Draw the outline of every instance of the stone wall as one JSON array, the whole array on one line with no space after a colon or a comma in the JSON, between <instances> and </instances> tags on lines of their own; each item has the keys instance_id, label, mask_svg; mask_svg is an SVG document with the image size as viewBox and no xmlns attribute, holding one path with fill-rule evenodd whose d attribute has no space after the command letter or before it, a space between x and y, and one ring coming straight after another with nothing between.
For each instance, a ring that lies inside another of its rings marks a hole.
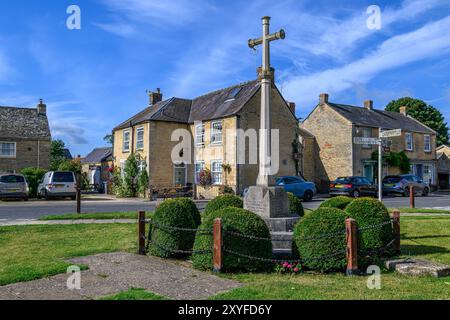
<instances>
[{"instance_id":1,"label":"stone wall","mask_svg":"<svg viewBox=\"0 0 450 320\"><path fill-rule=\"evenodd\" d=\"M0 172L12 172L19 173L22 169L30 167L38 167L47 170L50 168L50 153L51 145L50 140L40 140L16 139L0 138L0 141L5 142L16 142L16 158L0 158Z\"/></svg>"}]
</instances>

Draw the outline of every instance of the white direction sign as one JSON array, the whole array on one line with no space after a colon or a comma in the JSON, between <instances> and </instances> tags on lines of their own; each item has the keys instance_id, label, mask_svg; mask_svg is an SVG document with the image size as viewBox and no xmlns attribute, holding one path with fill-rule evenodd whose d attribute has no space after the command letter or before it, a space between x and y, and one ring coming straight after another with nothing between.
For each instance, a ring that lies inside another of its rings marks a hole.
<instances>
[{"instance_id":1,"label":"white direction sign","mask_svg":"<svg viewBox=\"0 0 450 320\"><path fill-rule=\"evenodd\" d=\"M366 145L379 145L380 141L380 139L379 138L361 137L356 137L354 138L354 142L355 144Z\"/></svg>"},{"instance_id":2,"label":"white direction sign","mask_svg":"<svg viewBox=\"0 0 450 320\"><path fill-rule=\"evenodd\" d=\"M396 137L401 136L402 132L402 130L400 129L396 129L394 130L382 131L380 135L381 139L382 138Z\"/></svg>"}]
</instances>

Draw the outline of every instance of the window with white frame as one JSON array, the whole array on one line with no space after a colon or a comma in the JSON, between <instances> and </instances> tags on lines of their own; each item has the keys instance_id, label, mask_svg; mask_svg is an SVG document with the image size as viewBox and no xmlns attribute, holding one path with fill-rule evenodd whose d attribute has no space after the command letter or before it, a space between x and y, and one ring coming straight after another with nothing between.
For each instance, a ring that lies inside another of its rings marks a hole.
<instances>
[{"instance_id":1,"label":"window with white frame","mask_svg":"<svg viewBox=\"0 0 450 320\"><path fill-rule=\"evenodd\" d=\"M195 183L198 184L200 180L199 178L200 172L204 170L205 168L205 162L203 161L199 161L195 163Z\"/></svg>"},{"instance_id":2,"label":"window with white frame","mask_svg":"<svg viewBox=\"0 0 450 320\"><path fill-rule=\"evenodd\" d=\"M433 151L431 149L431 136L429 135L424 135L424 150L425 152L429 152Z\"/></svg>"},{"instance_id":3,"label":"window with white frame","mask_svg":"<svg viewBox=\"0 0 450 320\"><path fill-rule=\"evenodd\" d=\"M147 164L146 160L138 160L138 167L139 173L143 172L144 171L147 169Z\"/></svg>"},{"instance_id":4,"label":"window with white frame","mask_svg":"<svg viewBox=\"0 0 450 320\"><path fill-rule=\"evenodd\" d=\"M372 128L369 128L365 127L364 129L363 127L363 137L368 138L372 137ZM364 148L371 149L372 147L373 146L369 144L365 144L361 146Z\"/></svg>"},{"instance_id":5,"label":"window with white frame","mask_svg":"<svg viewBox=\"0 0 450 320\"><path fill-rule=\"evenodd\" d=\"M222 142L222 132L223 122L221 121L213 121L211 124L211 143L214 144L221 144Z\"/></svg>"},{"instance_id":6,"label":"window with white frame","mask_svg":"<svg viewBox=\"0 0 450 320\"><path fill-rule=\"evenodd\" d=\"M136 134L136 150L143 150L144 148L144 127L141 127L137 129Z\"/></svg>"},{"instance_id":7,"label":"window with white frame","mask_svg":"<svg viewBox=\"0 0 450 320\"><path fill-rule=\"evenodd\" d=\"M0 157L7 158L15 158L16 156L16 143L14 142L0 142Z\"/></svg>"},{"instance_id":8,"label":"window with white frame","mask_svg":"<svg viewBox=\"0 0 450 320\"><path fill-rule=\"evenodd\" d=\"M131 137L130 130L127 130L123 132L123 146L122 150L123 152L127 152L130 151L130 139Z\"/></svg>"},{"instance_id":9,"label":"window with white frame","mask_svg":"<svg viewBox=\"0 0 450 320\"><path fill-rule=\"evenodd\" d=\"M217 160L211 162L211 170L212 184L215 185L221 185L222 183L223 170L222 165L222 161Z\"/></svg>"},{"instance_id":10,"label":"window with white frame","mask_svg":"<svg viewBox=\"0 0 450 320\"><path fill-rule=\"evenodd\" d=\"M195 142L196 146L201 147L203 147L205 143L205 128L204 124L197 124L195 128Z\"/></svg>"},{"instance_id":11,"label":"window with white frame","mask_svg":"<svg viewBox=\"0 0 450 320\"><path fill-rule=\"evenodd\" d=\"M413 151L413 134L411 133L406 133L405 136L405 140L406 150L409 151Z\"/></svg>"}]
</instances>

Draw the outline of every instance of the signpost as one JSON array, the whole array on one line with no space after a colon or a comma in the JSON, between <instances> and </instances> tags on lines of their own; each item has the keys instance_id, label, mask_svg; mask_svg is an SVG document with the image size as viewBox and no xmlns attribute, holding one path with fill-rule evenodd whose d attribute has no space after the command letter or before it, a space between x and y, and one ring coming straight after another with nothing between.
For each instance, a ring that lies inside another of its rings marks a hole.
<instances>
[{"instance_id":1,"label":"signpost","mask_svg":"<svg viewBox=\"0 0 450 320\"><path fill-rule=\"evenodd\" d=\"M379 127L379 138L363 137L354 137L354 144L363 145L378 145L378 186L379 200L382 201L382 159L383 149L390 151L390 142L382 139L401 136L403 130L399 129L383 131Z\"/></svg>"}]
</instances>

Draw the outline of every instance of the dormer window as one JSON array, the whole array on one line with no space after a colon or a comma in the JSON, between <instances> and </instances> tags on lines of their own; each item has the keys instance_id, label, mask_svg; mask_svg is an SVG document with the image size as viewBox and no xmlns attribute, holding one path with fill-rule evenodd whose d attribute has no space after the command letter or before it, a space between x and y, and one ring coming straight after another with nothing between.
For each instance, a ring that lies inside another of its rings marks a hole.
<instances>
[{"instance_id":1,"label":"dormer window","mask_svg":"<svg viewBox=\"0 0 450 320\"><path fill-rule=\"evenodd\" d=\"M233 89L232 89L227 97L226 101L224 102L229 102L235 100L239 93L241 92L242 88L243 87L238 87Z\"/></svg>"}]
</instances>

